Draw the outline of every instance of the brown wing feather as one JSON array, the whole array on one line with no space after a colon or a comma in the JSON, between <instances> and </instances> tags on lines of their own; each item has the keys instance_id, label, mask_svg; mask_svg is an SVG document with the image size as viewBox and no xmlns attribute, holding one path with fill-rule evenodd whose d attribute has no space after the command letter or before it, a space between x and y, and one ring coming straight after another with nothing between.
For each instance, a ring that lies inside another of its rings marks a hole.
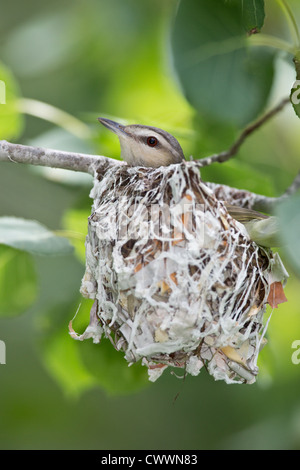
<instances>
[{"instance_id":1,"label":"brown wing feather","mask_svg":"<svg viewBox=\"0 0 300 470\"><path fill-rule=\"evenodd\" d=\"M262 220L260 219L265 219L269 218L269 216L253 210L225 203L227 210L232 217L238 221L242 223L248 222L255 219Z\"/></svg>"}]
</instances>

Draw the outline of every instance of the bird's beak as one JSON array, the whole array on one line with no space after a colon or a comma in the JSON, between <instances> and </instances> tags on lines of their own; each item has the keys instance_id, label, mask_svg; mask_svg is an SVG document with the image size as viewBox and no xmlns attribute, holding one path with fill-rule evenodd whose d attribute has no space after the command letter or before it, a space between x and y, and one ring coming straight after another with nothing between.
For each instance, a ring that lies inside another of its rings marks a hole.
<instances>
[{"instance_id":1,"label":"bird's beak","mask_svg":"<svg viewBox=\"0 0 300 470\"><path fill-rule=\"evenodd\" d=\"M126 134L126 131L124 130L124 126L116 122L109 119L103 118L98 118L98 121L103 125L113 132L118 135Z\"/></svg>"}]
</instances>

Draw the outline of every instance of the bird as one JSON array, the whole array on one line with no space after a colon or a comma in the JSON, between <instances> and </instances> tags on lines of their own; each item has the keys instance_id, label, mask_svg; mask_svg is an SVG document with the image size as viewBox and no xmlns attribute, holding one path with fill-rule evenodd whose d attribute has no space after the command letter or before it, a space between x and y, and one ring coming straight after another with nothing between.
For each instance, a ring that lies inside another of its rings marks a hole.
<instances>
[{"instance_id":1,"label":"bird","mask_svg":"<svg viewBox=\"0 0 300 470\"><path fill-rule=\"evenodd\" d=\"M167 132L159 128L155 127L136 124L124 126L112 120L104 118L98 118L99 122L118 136L121 148L121 158L130 166L139 166L156 168L169 165L183 162L185 159L183 151L177 139Z\"/></svg>"},{"instance_id":2,"label":"bird","mask_svg":"<svg viewBox=\"0 0 300 470\"><path fill-rule=\"evenodd\" d=\"M173 164L178 164L182 163L186 160L181 146L177 139L169 133L159 128L151 126L137 124L127 125L123 125L107 118L99 117L98 121L104 126L117 135L119 139L121 150L121 158L130 166L138 166L156 168ZM279 236L278 218L274 216L269 216L251 209L245 208L230 204L224 202L227 210L231 217L243 224L246 229L251 240L263 247L275 247L280 245Z\"/></svg>"}]
</instances>

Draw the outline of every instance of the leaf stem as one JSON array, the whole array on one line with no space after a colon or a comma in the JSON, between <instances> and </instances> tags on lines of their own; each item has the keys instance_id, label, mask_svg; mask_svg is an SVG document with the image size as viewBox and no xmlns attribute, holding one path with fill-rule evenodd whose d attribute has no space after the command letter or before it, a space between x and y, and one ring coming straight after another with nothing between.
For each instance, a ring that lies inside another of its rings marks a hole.
<instances>
[{"instance_id":1,"label":"leaf stem","mask_svg":"<svg viewBox=\"0 0 300 470\"><path fill-rule=\"evenodd\" d=\"M17 106L19 111L48 121L53 123L58 126L66 130L77 137L84 139L87 139L91 137L91 132L88 126L84 123L78 119L64 111L60 110L60 109L46 103L32 99L22 98L17 101Z\"/></svg>"},{"instance_id":2,"label":"leaf stem","mask_svg":"<svg viewBox=\"0 0 300 470\"><path fill-rule=\"evenodd\" d=\"M294 45L296 49L300 49L300 34L298 26L294 15L287 1L288 0L277 0L277 2L285 15L288 22L291 34L293 36L294 40Z\"/></svg>"},{"instance_id":3,"label":"leaf stem","mask_svg":"<svg viewBox=\"0 0 300 470\"><path fill-rule=\"evenodd\" d=\"M84 242L86 237L83 233L71 231L72 230L56 230L52 232L57 236L63 237L68 239L71 240L79 240Z\"/></svg>"},{"instance_id":4,"label":"leaf stem","mask_svg":"<svg viewBox=\"0 0 300 470\"><path fill-rule=\"evenodd\" d=\"M248 39L249 44L253 46L260 46L276 48L277 49L286 52L290 54L295 55L297 51L297 48L288 43L288 42L274 36L265 34L257 34L255 35L251 35Z\"/></svg>"}]
</instances>

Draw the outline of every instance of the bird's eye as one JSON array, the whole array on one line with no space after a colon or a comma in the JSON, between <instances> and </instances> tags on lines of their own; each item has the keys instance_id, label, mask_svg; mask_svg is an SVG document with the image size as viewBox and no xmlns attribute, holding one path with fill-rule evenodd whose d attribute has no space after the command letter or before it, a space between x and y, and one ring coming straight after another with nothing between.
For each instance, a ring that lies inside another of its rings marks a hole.
<instances>
[{"instance_id":1,"label":"bird's eye","mask_svg":"<svg viewBox=\"0 0 300 470\"><path fill-rule=\"evenodd\" d=\"M147 142L148 146L153 147L155 147L157 145L158 141L156 137L152 136L151 136L147 138Z\"/></svg>"}]
</instances>

